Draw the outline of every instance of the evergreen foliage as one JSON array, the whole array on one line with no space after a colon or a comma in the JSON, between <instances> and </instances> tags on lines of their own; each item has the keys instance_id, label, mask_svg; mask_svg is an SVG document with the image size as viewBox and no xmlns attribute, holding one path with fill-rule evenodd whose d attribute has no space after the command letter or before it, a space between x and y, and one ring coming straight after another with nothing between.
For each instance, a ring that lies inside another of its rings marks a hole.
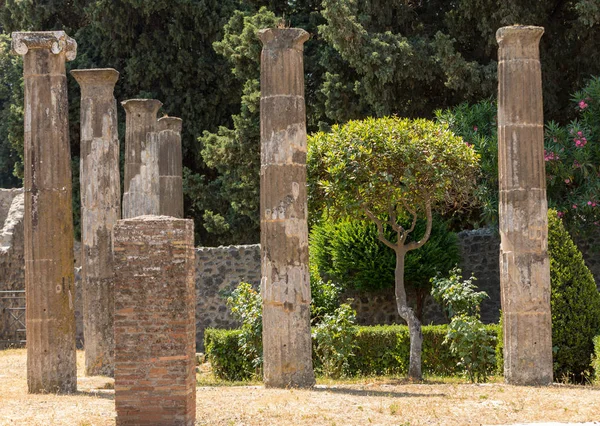
<instances>
[{"instance_id":1,"label":"evergreen foliage","mask_svg":"<svg viewBox=\"0 0 600 426\"><path fill-rule=\"evenodd\" d=\"M344 219L335 222L331 217L325 217L311 228L310 241L311 258L322 275L344 288L371 291L394 287L395 281L394 273L396 264L395 254L379 240L376 225L367 221ZM415 290L417 297L415 302L417 318L422 319L422 310L424 299L430 292L430 279L442 271L447 271L460 260L458 238L455 233L449 232L445 223L436 217L433 222L430 239L420 250L409 251L405 258L405 281L408 288ZM408 241L417 241L424 235L426 226L425 219L417 220L414 236L410 235ZM385 232L386 238L393 239L393 232L390 227L386 227ZM410 224L404 224L407 228Z\"/></svg>"},{"instance_id":2,"label":"evergreen foliage","mask_svg":"<svg viewBox=\"0 0 600 426\"><path fill-rule=\"evenodd\" d=\"M585 265L581 252L577 248L554 210L549 210L548 217L549 223L548 247L550 256L551 286L552 339L554 351L553 359L554 365L554 376L556 380L570 380L581 381L584 377L584 373L589 370L590 358L594 350L593 339L598 333L600 329L600 296L593 277L589 270Z\"/></svg>"}]
</instances>

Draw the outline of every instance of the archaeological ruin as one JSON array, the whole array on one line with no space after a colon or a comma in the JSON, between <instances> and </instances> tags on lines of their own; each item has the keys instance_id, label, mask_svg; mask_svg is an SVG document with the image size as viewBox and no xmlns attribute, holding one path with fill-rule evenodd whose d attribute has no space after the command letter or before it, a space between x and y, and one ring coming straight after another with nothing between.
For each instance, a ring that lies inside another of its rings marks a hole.
<instances>
[{"instance_id":1,"label":"archaeological ruin","mask_svg":"<svg viewBox=\"0 0 600 426\"><path fill-rule=\"evenodd\" d=\"M23 56L23 71L25 88L24 153L25 177L24 181L25 207L24 222L26 311L28 388L30 393L54 392L59 393L75 392L77 385L75 339L72 200L72 184L68 130L68 101L65 62L76 58L77 43L62 31L45 32L20 32L12 34L12 48L14 53Z\"/></svg>"},{"instance_id":2,"label":"archaeological ruin","mask_svg":"<svg viewBox=\"0 0 600 426\"><path fill-rule=\"evenodd\" d=\"M206 327L237 327L226 306L226 297L242 280L261 290L262 308L263 381L266 388L312 388L314 384L310 313L311 295L308 246L307 145L303 46L310 34L299 28L270 28L256 33L262 44L260 68L260 244L223 247L194 247L194 221L184 218L182 119L168 116L156 119L162 102L152 99L132 99L121 102L126 114L123 189L120 182L117 107L114 91L120 73L112 68L71 70L81 90L81 151L80 174L81 204L81 255L74 255L74 240L66 65L76 57L77 43L62 31L18 32L12 34L12 51L23 57L24 99L24 189L0 190L0 291L26 291L27 384L29 393L72 393L77 391L76 338L84 342L86 376L114 376L116 425L194 425L196 417L196 350L203 350L203 334ZM553 381L550 281L541 70L539 48L543 27L513 26L497 30L498 52L499 236L490 230L463 231L459 235L463 274L481 277L490 297L481 314L485 322L497 322L502 305L504 346L504 379L514 385L550 385ZM369 295L347 292L362 324L400 323L393 291ZM429 297L425 311L426 322L437 323L445 320L439 307ZM600 263L591 248L583 250L598 280ZM579 246L591 246L600 241L600 233L587 236ZM0 311L0 325L15 320L14 312ZM8 336L3 325L1 339L19 341L18 333ZM78 303L83 313L75 320ZM78 324L82 324L83 336L77 335Z\"/></svg>"},{"instance_id":3,"label":"archaeological ruin","mask_svg":"<svg viewBox=\"0 0 600 426\"><path fill-rule=\"evenodd\" d=\"M72 70L71 74L79 84L81 89L81 150L80 173L81 209L81 249L83 304L83 327L85 339L85 373L91 376L99 375L112 376L114 368L114 335L113 331L114 273L112 246L112 229L121 215L121 195L119 165L119 144L117 122L117 107L113 92L119 73L113 69L88 69L86 70Z\"/></svg>"},{"instance_id":4,"label":"archaeological ruin","mask_svg":"<svg viewBox=\"0 0 600 426\"><path fill-rule=\"evenodd\" d=\"M261 160L260 183L261 259L261 292L263 300L263 332L264 382L266 387L308 387L315 383L312 361L312 350L310 320L310 289L308 259L308 240L306 178L306 117L304 97L303 43L310 37L305 30L291 28L259 30L258 35L263 44L261 59Z\"/></svg>"},{"instance_id":5,"label":"archaeological ruin","mask_svg":"<svg viewBox=\"0 0 600 426\"><path fill-rule=\"evenodd\" d=\"M156 132L157 120L157 112L162 105L161 101L150 99L130 99L122 102L126 115L125 155L124 178L124 188L122 204L122 218L131 218L143 215L159 215L159 181L158 158L158 140Z\"/></svg>"},{"instance_id":6,"label":"archaeological ruin","mask_svg":"<svg viewBox=\"0 0 600 426\"><path fill-rule=\"evenodd\" d=\"M552 383L553 368L550 299L550 265L548 253L548 227L544 154L544 133L541 70L539 58L539 42L544 30L540 27L511 26L500 28L497 33L499 49L498 79L499 83L498 102L498 133L500 200L499 204L500 254L500 271L504 333L504 377L508 383L526 385L547 385Z\"/></svg>"}]
</instances>

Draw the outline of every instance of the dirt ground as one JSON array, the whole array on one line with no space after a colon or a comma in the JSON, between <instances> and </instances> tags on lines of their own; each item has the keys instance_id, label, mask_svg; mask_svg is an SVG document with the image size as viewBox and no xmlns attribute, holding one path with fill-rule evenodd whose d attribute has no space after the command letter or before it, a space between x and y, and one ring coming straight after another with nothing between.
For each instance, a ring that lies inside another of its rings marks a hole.
<instances>
[{"instance_id":1,"label":"dirt ground","mask_svg":"<svg viewBox=\"0 0 600 426\"><path fill-rule=\"evenodd\" d=\"M414 384L392 379L365 379L351 382L322 382L313 390L286 390L266 389L261 386L229 386L221 385L201 386L197 388L197 425L312 425L342 426L351 425L491 425L530 422L585 422L600 421L600 388L587 386L516 387L498 383L477 385L454 382L430 382ZM26 384L26 350L0 350L0 425L50 425L101 426L115 424L114 395L111 379L103 377L82 377L83 353L78 351L79 380L77 394L67 396L47 395L28 395Z\"/></svg>"}]
</instances>

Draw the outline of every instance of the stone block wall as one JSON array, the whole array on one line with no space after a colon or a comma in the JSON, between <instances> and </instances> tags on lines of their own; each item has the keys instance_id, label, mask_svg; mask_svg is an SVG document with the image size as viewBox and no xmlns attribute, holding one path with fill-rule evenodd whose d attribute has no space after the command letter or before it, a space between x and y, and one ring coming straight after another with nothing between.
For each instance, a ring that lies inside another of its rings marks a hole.
<instances>
[{"instance_id":1,"label":"stone block wall","mask_svg":"<svg viewBox=\"0 0 600 426\"><path fill-rule=\"evenodd\" d=\"M24 197L22 189L0 189L0 290L20 290L24 289L24 229L23 225L24 205Z\"/></svg>"},{"instance_id":2,"label":"stone block wall","mask_svg":"<svg viewBox=\"0 0 600 426\"><path fill-rule=\"evenodd\" d=\"M465 231L458 233L460 252L462 260L459 266L462 270L462 275L465 280L473 274L477 279L474 283L481 290L485 291L490 296L481 303L481 318L484 323L497 323L499 320L501 305L500 294L500 272L499 267L500 239L499 234L494 230L482 228L477 230Z\"/></svg>"},{"instance_id":3,"label":"stone block wall","mask_svg":"<svg viewBox=\"0 0 600 426\"><path fill-rule=\"evenodd\" d=\"M231 316L226 305L226 296L237 287L240 282L247 282L251 284L258 290L261 277L260 244L248 245L212 247L204 247L196 248L196 342L198 350L204 351L203 337L205 328L234 328L239 325Z\"/></svg>"}]
</instances>

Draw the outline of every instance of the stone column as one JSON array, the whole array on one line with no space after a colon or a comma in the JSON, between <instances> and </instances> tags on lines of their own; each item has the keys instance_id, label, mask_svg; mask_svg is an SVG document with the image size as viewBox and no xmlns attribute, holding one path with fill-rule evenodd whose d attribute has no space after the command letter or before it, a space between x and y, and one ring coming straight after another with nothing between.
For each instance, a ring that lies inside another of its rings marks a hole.
<instances>
[{"instance_id":1,"label":"stone column","mask_svg":"<svg viewBox=\"0 0 600 426\"><path fill-rule=\"evenodd\" d=\"M267 387L310 387L315 383L311 352L310 305L311 298L309 281L306 176L306 134L303 66L303 44L310 36L303 29L264 29L257 33L263 44L261 59L261 101L260 108L261 130L260 212L261 222L261 290L263 301L263 334L264 382Z\"/></svg>"},{"instance_id":2,"label":"stone column","mask_svg":"<svg viewBox=\"0 0 600 426\"><path fill-rule=\"evenodd\" d=\"M545 167L543 152L543 113L541 71L539 56L539 42L544 30L540 27L525 26L500 27L496 35L499 46L498 78L499 82L498 109L499 179L500 194L499 212L501 244L500 261L501 294L504 326L504 376L507 383L525 385L551 385L553 378L551 318L550 305L550 270L548 252L548 230Z\"/></svg>"},{"instance_id":3,"label":"stone column","mask_svg":"<svg viewBox=\"0 0 600 426\"><path fill-rule=\"evenodd\" d=\"M72 70L71 74L79 84L81 89L81 151L80 174L81 203L82 267L83 297L83 318L85 349L85 374L112 376L114 369L114 344L113 321L114 297L114 271L112 249L112 229L121 215L119 164L119 146L116 101L112 93L119 74L115 69L89 69L85 70Z\"/></svg>"},{"instance_id":4,"label":"stone column","mask_svg":"<svg viewBox=\"0 0 600 426\"><path fill-rule=\"evenodd\" d=\"M23 57L25 95L24 108L24 125L25 261L27 357L27 373L28 389L30 393L66 393L76 391L76 371L74 294L72 195L69 136L68 131L68 103L65 61L74 59L76 55L76 42L62 31L45 32L17 32L12 34L12 50Z\"/></svg>"},{"instance_id":5,"label":"stone column","mask_svg":"<svg viewBox=\"0 0 600 426\"><path fill-rule=\"evenodd\" d=\"M194 425L196 410L195 343L195 261L193 221L163 216L141 216L131 219L119 220L114 229L115 283L115 401L117 416L116 425Z\"/></svg>"},{"instance_id":6,"label":"stone column","mask_svg":"<svg viewBox=\"0 0 600 426\"><path fill-rule=\"evenodd\" d=\"M160 205L159 210L159 214L179 218L183 218L183 198L182 175L182 152L181 141L182 119L174 117L163 117L158 120L157 125L159 152L158 160L159 164L159 199Z\"/></svg>"},{"instance_id":7,"label":"stone column","mask_svg":"<svg viewBox=\"0 0 600 426\"><path fill-rule=\"evenodd\" d=\"M122 218L130 218L145 215L159 215L158 145L156 134L156 117L158 110L162 105L161 101L149 99L133 99L122 102L126 115L125 159L124 174L124 188L122 212Z\"/></svg>"}]
</instances>

